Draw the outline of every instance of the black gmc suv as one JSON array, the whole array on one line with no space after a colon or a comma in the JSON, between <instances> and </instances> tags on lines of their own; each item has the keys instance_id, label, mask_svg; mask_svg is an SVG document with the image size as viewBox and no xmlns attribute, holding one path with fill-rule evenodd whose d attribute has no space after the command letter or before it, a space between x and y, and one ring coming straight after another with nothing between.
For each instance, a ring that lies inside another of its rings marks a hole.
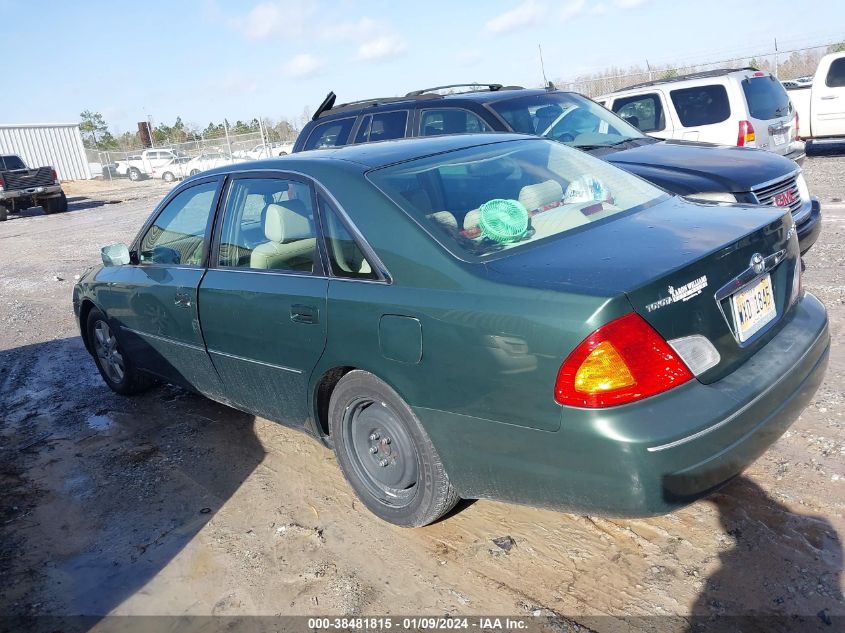
<instances>
[{"instance_id":1,"label":"black gmc suv","mask_svg":"<svg viewBox=\"0 0 845 633\"><path fill-rule=\"evenodd\" d=\"M410 137L448 134L490 132L514 132L548 137L592 154L674 193L699 201L715 203L752 203L788 207L793 215L803 255L816 242L821 228L821 208L817 198L810 195L799 166L791 160L762 150L674 140L660 140L646 135L613 113L580 94L553 89L532 89L496 84L468 84L443 86L410 92L406 96L359 101L335 106L335 93L330 93L301 132L294 145L294 152Z\"/></svg>"}]
</instances>

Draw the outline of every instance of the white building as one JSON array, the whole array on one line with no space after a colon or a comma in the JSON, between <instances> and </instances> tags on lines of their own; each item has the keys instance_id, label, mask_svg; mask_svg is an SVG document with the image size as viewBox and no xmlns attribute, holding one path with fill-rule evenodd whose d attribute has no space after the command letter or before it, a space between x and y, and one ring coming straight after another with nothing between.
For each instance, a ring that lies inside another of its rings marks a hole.
<instances>
[{"instance_id":1,"label":"white building","mask_svg":"<svg viewBox=\"0 0 845 633\"><path fill-rule=\"evenodd\" d=\"M50 165L55 168L61 180L71 180L90 179L92 175L86 156L78 124L0 124L0 154L18 154L30 168Z\"/></svg>"}]
</instances>

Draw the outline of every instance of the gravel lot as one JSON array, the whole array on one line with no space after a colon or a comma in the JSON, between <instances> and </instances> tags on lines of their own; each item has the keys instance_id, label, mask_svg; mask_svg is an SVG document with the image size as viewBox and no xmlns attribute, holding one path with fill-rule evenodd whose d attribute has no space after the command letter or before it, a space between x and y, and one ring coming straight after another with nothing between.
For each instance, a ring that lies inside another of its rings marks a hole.
<instances>
[{"instance_id":1,"label":"gravel lot","mask_svg":"<svg viewBox=\"0 0 845 633\"><path fill-rule=\"evenodd\" d=\"M561 615L557 623L578 622L587 630L646 630L658 622L665 630L695 630L687 616L740 615L801 615L825 631L830 617L844 617L842 540L845 536L845 424L843 404L845 301L845 157L817 157L804 163L811 190L823 200L824 227L820 240L806 258L805 286L828 305L833 343L827 378L812 404L787 434L741 477L714 496L668 516L644 520L609 520L484 501L464 504L446 520L423 529L403 530L378 521L357 502L338 470L332 453L301 434L168 386L129 400L111 393L101 381L77 334L70 303L74 276L99 261L99 246L129 239L168 187L157 182L71 183L69 213L44 217L35 209L0 226L0 615L25 617L30 615L467 614ZM630 621L621 629L604 616L675 615L678 619ZM507 552L491 540L509 535L516 544Z\"/></svg>"}]
</instances>

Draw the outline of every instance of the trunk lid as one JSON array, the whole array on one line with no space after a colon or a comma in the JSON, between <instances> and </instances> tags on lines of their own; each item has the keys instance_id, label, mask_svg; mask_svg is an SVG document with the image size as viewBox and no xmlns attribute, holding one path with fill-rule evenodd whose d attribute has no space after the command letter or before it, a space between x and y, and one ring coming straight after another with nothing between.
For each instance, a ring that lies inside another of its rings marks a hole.
<instances>
[{"instance_id":1,"label":"trunk lid","mask_svg":"<svg viewBox=\"0 0 845 633\"><path fill-rule=\"evenodd\" d=\"M680 198L673 198L652 207L600 221L565 234L557 239L488 263L488 269L500 280L583 293L626 294L634 310L667 340L694 335L705 335L720 354L720 363L697 377L707 383L726 375L753 354L779 329L778 324L788 307L793 274L799 261L798 241L790 214L773 208L695 204ZM754 285L766 274L770 277L775 316L755 334L740 342L729 298L731 294ZM770 269L762 273L750 272L753 256L760 254Z\"/></svg>"}]
</instances>

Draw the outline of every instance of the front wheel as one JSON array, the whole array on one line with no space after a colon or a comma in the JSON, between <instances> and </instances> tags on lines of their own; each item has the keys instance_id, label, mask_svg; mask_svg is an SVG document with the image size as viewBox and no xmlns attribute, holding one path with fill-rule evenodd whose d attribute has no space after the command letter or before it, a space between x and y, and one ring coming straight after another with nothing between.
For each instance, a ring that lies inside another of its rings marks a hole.
<instances>
[{"instance_id":1,"label":"front wheel","mask_svg":"<svg viewBox=\"0 0 845 633\"><path fill-rule=\"evenodd\" d=\"M128 170L128 176L131 181L135 182L141 180L141 173L138 169L133 167Z\"/></svg>"},{"instance_id":2,"label":"front wheel","mask_svg":"<svg viewBox=\"0 0 845 633\"><path fill-rule=\"evenodd\" d=\"M200 173L200 170L196 169L192 169L189 174L190 176L194 176Z\"/></svg>"},{"instance_id":3,"label":"front wheel","mask_svg":"<svg viewBox=\"0 0 845 633\"><path fill-rule=\"evenodd\" d=\"M176 178L175 177L171 172L165 172L162 177L165 183L170 183L174 182Z\"/></svg>"},{"instance_id":4,"label":"front wheel","mask_svg":"<svg viewBox=\"0 0 845 633\"><path fill-rule=\"evenodd\" d=\"M130 395L142 392L151 386L154 382L151 377L138 371L131 362L122 349L112 327L102 312L96 309L92 309L88 316L87 325L88 341L98 369L103 379L112 390L123 395Z\"/></svg>"},{"instance_id":5,"label":"front wheel","mask_svg":"<svg viewBox=\"0 0 845 633\"><path fill-rule=\"evenodd\" d=\"M420 527L436 521L454 507L459 498L430 439L412 410L393 389L369 372L355 370L345 375L338 383L331 396L329 408L330 429L339 465L345 477L363 503L376 515L386 521L405 527Z\"/></svg>"}]
</instances>

